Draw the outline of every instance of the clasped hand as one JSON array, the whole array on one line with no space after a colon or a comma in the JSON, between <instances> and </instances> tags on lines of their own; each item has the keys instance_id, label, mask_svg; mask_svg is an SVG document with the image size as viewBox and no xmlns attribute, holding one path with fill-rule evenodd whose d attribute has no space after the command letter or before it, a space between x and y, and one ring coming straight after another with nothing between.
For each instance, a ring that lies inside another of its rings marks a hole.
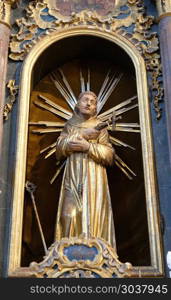
<instances>
[{"instance_id":1,"label":"clasped hand","mask_svg":"<svg viewBox=\"0 0 171 300\"><path fill-rule=\"evenodd\" d=\"M80 136L79 136L74 139L70 141L69 141L68 145L68 149L69 151L78 152L87 152L89 148L90 145L89 142Z\"/></svg>"}]
</instances>

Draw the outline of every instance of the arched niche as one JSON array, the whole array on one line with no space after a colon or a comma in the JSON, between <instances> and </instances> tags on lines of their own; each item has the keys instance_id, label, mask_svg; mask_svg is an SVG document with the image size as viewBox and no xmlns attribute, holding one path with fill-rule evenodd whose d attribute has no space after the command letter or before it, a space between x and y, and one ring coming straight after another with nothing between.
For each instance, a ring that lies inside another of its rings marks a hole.
<instances>
[{"instance_id":1,"label":"arched niche","mask_svg":"<svg viewBox=\"0 0 171 300\"><path fill-rule=\"evenodd\" d=\"M25 182L27 178L29 161L28 156L28 149L30 138L28 127L29 119L34 110L31 100L33 96L32 92L35 90L40 90L45 88L44 83L47 79L48 74L57 68L63 66L67 69L67 64L73 65L76 60L92 62L96 66L99 64L104 69L101 73L105 73L105 66L112 64L125 72L128 83L116 91L117 100L116 105L125 99L127 93L129 97L133 93L137 92L138 96L138 114L135 116L133 112L128 119L131 123L131 118L135 118L140 123L141 133L139 137L132 136L129 141L133 143L137 147L138 157L127 153L131 151L125 151L124 155L128 162L132 160L132 165L136 170L141 169L137 177L139 177L138 181L126 182L122 175L116 175L120 172L115 166L115 170L109 170L109 184L113 187L113 178L115 181L116 194L119 199L112 201L113 207L116 231L116 240L118 243L118 252L120 260L133 262L135 273L141 272L141 276L149 276L154 274L160 277L163 271L162 266L162 254L159 221L159 214L152 140L152 131L150 117L146 70L144 60L130 42L124 38L116 34L104 32L99 32L96 30L74 28L76 29L64 31L59 33L53 33L37 43L26 58L22 72L20 98L20 109L18 123L18 135L16 160L11 235L9 262L9 274L19 268L26 267L30 259L41 259L42 253L39 247L40 242L30 241L38 254L37 257L33 255L23 258L22 238L23 234L23 219L25 220L24 225L25 229L27 226L27 214L25 210L28 207L25 195ZM33 165L37 164L39 171L36 173L38 177L42 175L42 180L38 180L39 190L39 199L37 203L44 223L44 228L48 225L48 221L51 217L51 227L54 223L57 207L53 204L49 210L51 216L45 217L48 204L47 199L48 193L42 193L44 196L43 204L40 204L41 199L41 185L44 189L44 180L47 166L47 162L44 164L40 159L34 161ZM53 242L53 230L45 232L48 246ZM56 200L59 196L60 186L54 186L51 191L54 199L56 190ZM97 66L94 72L99 75L97 82L101 80ZM75 88L76 95L80 90L76 83ZM112 108L112 100L108 99L108 106ZM41 168L43 164L45 173L41 172ZM38 158L38 149L36 146L35 151ZM94 89L98 88L98 83L95 83ZM41 142L39 137L38 143L40 147ZM129 90L126 94L125 87ZM115 190L111 193L115 196ZM124 138L128 139L125 134ZM32 223L36 226L36 222Z\"/></svg>"}]
</instances>

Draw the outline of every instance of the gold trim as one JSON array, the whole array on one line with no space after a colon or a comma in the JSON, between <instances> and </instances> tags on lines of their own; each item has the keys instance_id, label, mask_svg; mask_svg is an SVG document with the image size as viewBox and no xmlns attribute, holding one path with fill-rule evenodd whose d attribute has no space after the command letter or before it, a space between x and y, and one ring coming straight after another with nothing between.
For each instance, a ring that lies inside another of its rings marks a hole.
<instances>
[{"instance_id":1,"label":"gold trim","mask_svg":"<svg viewBox=\"0 0 171 300\"><path fill-rule=\"evenodd\" d=\"M170 17L171 16L171 12L167 12L169 13L164 13L157 18L157 21L160 22L163 18L168 17Z\"/></svg>"},{"instance_id":2,"label":"gold trim","mask_svg":"<svg viewBox=\"0 0 171 300\"><path fill-rule=\"evenodd\" d=\"M160 79L161 71L160 57L158 53L158 41L157 34L150 31L154 18L153 16L144 16L144 6L141 0L120 0L113 13L106 16L99 15L96 11L84 10L78 13L74 13L69 16L62 16L57 10L51 9L47 5L47 0L37 0L37 2L31 2L26 9L26 17L16 20L19 30L16 34L12 34L10 45L11 52L9 57L14 60L24 60L26 56L31 50L37 42L38 40L43 39L46 35L50 35L52 31L60 32L68 28L76 27L83 28L92 28L108 32L114 32L126 37L141 54L144 58L146 63L146 68L151 77L153 83L152 87L154 107L157 114L157 119L161 118L161 110L158 103L163 99L163 90ZM131 33L126 29L132 25L134 26ZM51 21L47 21L50 15L54 17ZM39 29L43 30L43 34L38 34ZM125 5L126 9L124 11L120 8ZM122 14L122 18L118 17Z\"/></svg>"},{"instance_id":3,"label":"gold trim","mask_svg":"<svg viewBox=\"0 0 171 300\"><path fill-rule=\"evenodd\" d=\"M29 107L30 95L31 89L32 71L36 61L44 50L54 43L64 38L73 36L86 35L96 36L103 39L106 39L118 45L129 55L133 62L136 72L137 86L139 105L142 146L144 169L145 182L147 205L147 212L149 232L151 259L151 267L147 268L149 272L144 271L143 266L141 269L141 276L145 277L152 273L156 276L162 276L163 272L162 253L161 240L159 224L159 214L157 198L157 193L155 173L154 158L152 136L152 132L148 94L146 67L144 60L136 48L124 37L114 32L108 32L101 30L92 28L85 28L81 26L78 26L74 28L67 28L59 32L53 32L38 42L36 44L31 50L24 63L21 81L20 101L18 127L18 135L14 185L13 198L13 208L11 234L9 261L8 273L9 277L16 269L20 268L22 231L25 179L26 166L27 144L28 129Z\"/></svg>"},{"instance_id":4,"label":"gold trim","mask_svg":"<svg viewBox=\"0 0 171 300\"><path fill-rule=\"evenodd\" d=\"M11 15L11 8L14 8L16 5L20 0L1 0L0 3L0 23L5 25L9 27L11 30L11 21L10 23Z\"/></svg>"},{"instance_id":5,"label":"gold trim","mask_svg":"<svg viewBox=\"0 0 171 300\"><path fill-rule=\"evenodd\" d=\"M8 3L4 1L3 0L0 4L0 23L4 24L9 27L10 27L10 23L11 11L11 5Z\"/></svg>"}]
</instances>

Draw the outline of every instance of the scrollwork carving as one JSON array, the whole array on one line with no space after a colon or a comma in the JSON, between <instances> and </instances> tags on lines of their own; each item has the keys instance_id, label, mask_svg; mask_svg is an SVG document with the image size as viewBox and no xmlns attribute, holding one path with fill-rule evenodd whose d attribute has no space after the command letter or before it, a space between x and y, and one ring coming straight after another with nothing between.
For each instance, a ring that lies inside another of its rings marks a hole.
<instances>
[{"instance_id":1,"label":"scrollwork carving","mask_svg":"<svg viewBox=\"0 0 171 300\"><path fill-rule=\"evenodd\" d=\"M102 239L93 238L87 240L74 238L70 239L64 238L60 241L55 243L50 247L46 256L43 261L39 263L33 262L30 265L29 269L32 274L32 276L40 278L78 278L82 277L87 278L95 278L97 277L106 278L119 277L117 278L131 277L132 269L132 265L129 263L121 263L118 259L117 255L114 249ZM79 257L79 253L80 247L86 247L86 251L82 258ZM72 249L70 247L75 247L73 252L74 258L69 251L64 251ZM94 256L92 255L92 251L90 252L91 249L94 249Z\"/></svg>"},{"instance_id":2,"label":"scrollwork carving","mask_svg":"<svg viewBox=\"0 0 171 300\"><path fill-rule=\"evenodd\" d=\"M26 17L17 20L16 23L19 29L17 33L11 36L10 48L11 52L9 57L14 60L23 60L37 41L44 38L48 35L49 36L53 31L59 32L68 28L82 27L93 28L114 33L120 34L127 38L137 49L145 59L147 70L151 76L154 105L157 114L157 118L160 118L161 114L159 103L162 98L163 92L159 78L161 74L160 57L158 53L158 41L157 34L151 31L151 27L153 23L153 16L145 16L145 10L143 1L139 0L122 0L118 3L114 12L105 16L101 16L95 11L84 10L78 13L73 13L69 16L62 16L58 11L51 8L48 3L48 0L31 2L26 9Z\"/></svg>"},{"instance_id":3,"label":"scrollwork carving","mask_svg":"<svg viewBox=\"0 0 171 300\"><path fill-rule=\"evenodd\" d=\"M9 95L8 100L9 102L4 106L3 117L4 121L8 120L9 114L11 112L13 105L16 100L16 98L18 91L19 87L15 85L15 80L9 80L8 85L7 83L7 87L9 90Z\"/></svg>"}]
</instances>

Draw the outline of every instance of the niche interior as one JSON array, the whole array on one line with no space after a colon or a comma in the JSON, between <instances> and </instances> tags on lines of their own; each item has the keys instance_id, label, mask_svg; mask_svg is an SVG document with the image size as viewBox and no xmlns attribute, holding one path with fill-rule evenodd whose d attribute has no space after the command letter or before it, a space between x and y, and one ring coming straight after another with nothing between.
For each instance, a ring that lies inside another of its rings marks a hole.
<instances>
[{"instance_id":1,"label":"niche interior","mask_svg":"<svg viewBox=\"0 0 171 300\"><path fill-rule=\"evenodd\" d=\"M81 91L80 71L86 83L89 71L90 79L90 89L98 95L108 72L119 79L114 89L102 109L100 113L120 104L128 99L134 97L133 108L121 114L120 123L138 125L131 130L110 131L110 135L116 140L122 141L123 145L115 143L114 149L125 165L117 166L114 161L112 166L107 168L108 179L111 197L115 228L117 251L120 262L130 262L135 267L146 270L156 269L160 274L161 262L161 250L159 226L158 227L159 213L154 167L152 142L149 138L144 147L144 141L151 131L151 127L147 128L148 123L150 127L149 107L142 107L149 104L146 99L143 105L143 88L136 74L146 82L146 76L141 70L137 71L141 66L135 64L129 55L116 43L100 36L87 34L79 34L66 37L52 43L41 52L32 69L31 80L31 88L28 119L26 123L28 135L26 143L26 167L24 177L25 181L30 181L36 185L35 197L36 205L46 243L48 248L54 241L55 229L59 197L63 173L63 168L56 179L52 180L56 172L57 164L55 153L50 154L49 146L55 143L60 132L56 131L50 131L50 127L40 125L40 122L64 122L65 120L43 106L39 105L43 97L71 112L72 111L61 93L60 89L56 87L52 79L52 74L58 74L59 68L63 72L76 98ZM45 254L30 194L24 189L22 221L22 241L20 258L15 261L20 261L20 267L27 268L32 261L40 262ZM13 261L13 254L11 249L11 268L18 263ZM16 225L12 227L13 232L17 230ZM131 178L126 175L124 171L125 169ZM14 205L14 211L18 209ZM145 118L145 111L148 111ZM152 163L150 168L149 161ZM147 90L144 94L147 95Z\"/></svg>"},{"instance_id":2,"label":"niche interior","mask_svg":"<svg viewBox=\"0 0 171 300\"><path fill-rule=\"evenodd\" d=\"M50 47L41 55L34 67L32 89L30 104L29 122L48 121L60 122L62 118L49 111L37 105L39 94L43 96L66 109L71 110L67 103L51 79L51 74L61 68L76 97L81 92L80 71L81 69L82 75L86 80L88 68L90 73L90 89L98 95L105 78L109 70L116 76L122 76L111 95L102 109L101 113L125 100L137 95L135 71L132 61L129 57L121 48L110 42L96 37L82 36L64 39ZM146 204L141 145L141 134L137 132L116 131L109 133L114 137L133 147L135 149L114 145L116 152L122 159L133 171L136 175L130 180L115 164L107 169L114 216L116 234L117 248L119 259L124 262L128 261L135 265L141 266L151 265L150 256ZM37 187L35 195L36 197L36 203L47 246L49 246L53 243L56 217L63 170L61 172L53 183L50 182L54 175L56 170L56 160L55 153L46 158L49 152L48 150L41 153L41 150L46 148L55 142L60 132L36 133L39 128L31 123L29 127L26 180L33 182ZM44 255L44 251L31 200L29 194L25 193L24 216L23 234L22 245L22 266L28 266L31 261L41 261ZM127 123L139 123L139 115L138 106L122 114L122 122Z\"/></svg>"}]
</instances>

